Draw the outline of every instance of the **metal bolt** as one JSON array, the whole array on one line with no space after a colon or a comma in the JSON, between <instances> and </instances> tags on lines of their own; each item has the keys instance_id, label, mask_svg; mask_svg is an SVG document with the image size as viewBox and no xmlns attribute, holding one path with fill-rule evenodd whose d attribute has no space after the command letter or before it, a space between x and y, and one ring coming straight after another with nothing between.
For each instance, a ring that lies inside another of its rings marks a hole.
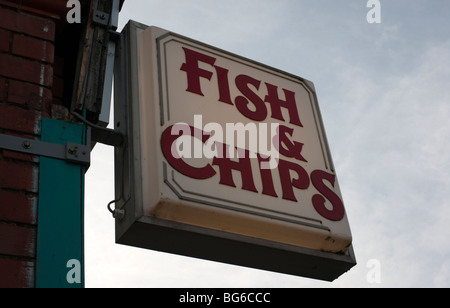
<instances>
[{"instance_id":1,"label":"metal bolt","mask_svg":"<svg viewBox=\"0 0 450 308\"><path fill-rule=\"evenodd\" d=\"M31 142L27 140L28 141L25 141L22 143L22 147L25 149L30 149L31 147Z\"/></svg>"},{"instance_id":2,"label":"metal bolt","mask_svg":"<svg viewBox=\"0 0 450 308\"><path fill-rule=\"evenodd\" d=\"M125 210L121 209L115 209L113 212L113 217L117 219L122 220L124 218L125 214Z\"/></svg>"},{"instance_id":3,"label":"metal bolt","mask_svg":"<svg viewBox=\"0 0 450 308\"><path fill-rule=\"evenodd\" d=\"M75 155L77 153L77 149L79 148L75 147L71 147L69 148L68 149L68 153L72 155Z\"/></svg>"}]
</instances>

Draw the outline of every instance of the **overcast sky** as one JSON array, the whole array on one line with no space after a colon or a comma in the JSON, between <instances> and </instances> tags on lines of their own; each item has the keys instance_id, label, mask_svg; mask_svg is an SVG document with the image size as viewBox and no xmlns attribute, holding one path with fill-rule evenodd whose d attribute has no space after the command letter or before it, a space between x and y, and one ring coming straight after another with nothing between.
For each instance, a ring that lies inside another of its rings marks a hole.
<instances>
[{"instance_id":1,"label":"overcast sky","mask_svg":"<svg viewBox=\"0 0 450 308\"><path fill-rule=\"evenodd\" d=\"M305 78L314 82L353 236L353 243L358 265L332 283L182 257L114 244L114 220L105 207L114 197L114 156L112 147L97 145L92 154L92 162L86 178L85 233L85 269L86 287L303 287L450 287L450 116L450 0L381 0L381 23L368 24L366 17L369 9L365 0L126 0L120 16L120 31L129 19L145 24L158 26ZM379 269L379 276L372 275Z\"/></svg>"}]
</instances>

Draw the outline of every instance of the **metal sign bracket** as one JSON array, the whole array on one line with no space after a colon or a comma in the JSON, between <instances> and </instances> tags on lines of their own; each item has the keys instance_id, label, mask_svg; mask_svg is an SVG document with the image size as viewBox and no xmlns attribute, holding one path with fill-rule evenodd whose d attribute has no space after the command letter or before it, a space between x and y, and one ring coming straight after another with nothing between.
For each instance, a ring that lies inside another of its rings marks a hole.
<instances>
[{"instance_id":1,"label":"metal sign bracket","mask_svg":"<svg viewBox=\"0 0 450 308\"><path fill-rule=\"evenodd\" d=\"M109 24L110 16L109 14L102 11L96 10L94 12L93 18L93 22L97 25L103 26L106 28L107 28Z\"/></svg>"},{"instance_id":2,"label":"metal sign bracket","mask_svg":"<svg viewBox=\"0 0 450 308\"><path fill-rule=\"evenodd\" d=\"M72 143L69 142L65 145L63 145L18 137L2 134L0 134L0 149L4 149L28 154L54 158L67 161L73 163L88 166L90 165L90 146Z\"/></svg>"}]
</instances>

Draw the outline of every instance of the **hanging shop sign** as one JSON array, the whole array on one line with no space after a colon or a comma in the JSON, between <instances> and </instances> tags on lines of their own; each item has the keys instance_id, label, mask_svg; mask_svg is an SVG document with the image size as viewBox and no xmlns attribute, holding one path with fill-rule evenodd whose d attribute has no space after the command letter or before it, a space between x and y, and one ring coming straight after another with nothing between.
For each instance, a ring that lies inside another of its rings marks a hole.
<instances>
[{"instance_id":1,"label":"hanging shop sign","mask_svg":"<svg viewBox=\"0 0 450 308\"><path fill-rule=\"evenodd\" d=\"M116 127L129 137L125 146L116 150L116 190L118 201L116 205L116 236L119 243L240 265L327 280L332 280L356 264L351 246L352 237L339 185L329 149L313 83L304 79L162 29L130 22L122 34L121 58L116 67Z\"/></svg>"}]
</instances>

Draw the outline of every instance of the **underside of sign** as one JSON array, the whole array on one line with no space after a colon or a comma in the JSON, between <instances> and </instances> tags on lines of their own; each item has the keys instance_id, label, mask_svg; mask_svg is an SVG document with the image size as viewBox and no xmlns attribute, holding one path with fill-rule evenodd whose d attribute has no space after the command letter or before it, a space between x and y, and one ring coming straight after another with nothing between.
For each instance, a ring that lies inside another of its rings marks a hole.
<instances>
[{"instance_id":1,"label":"underside of sign","mask_svg":"<svg viewBox=\"0 0 450 308\"><path fill-rule=\"evenodd\" d=\"M332 281L356 264L351 244L352 236L327 142L313 83L301 78L241 57L162 29L130 22L122 34L115 76L115 127L127 136L127 142L116 151L116 210L125 213L116 219L116 241L122 244L283 273Z\"/></svg>"}]
</instances>

